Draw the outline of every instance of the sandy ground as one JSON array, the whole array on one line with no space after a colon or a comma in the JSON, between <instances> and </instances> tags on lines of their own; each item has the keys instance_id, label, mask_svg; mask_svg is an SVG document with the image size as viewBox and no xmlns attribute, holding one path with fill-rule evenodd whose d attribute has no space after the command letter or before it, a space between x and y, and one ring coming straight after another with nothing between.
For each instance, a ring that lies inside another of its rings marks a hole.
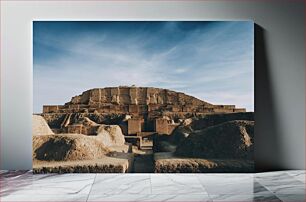
<instances>
[{"instance_id":1,"label":"sandy ground","mask_svg":"<svg viewBox=\"0 0 306 202\"><path fill-rule=\"evenodd\" d=\"M115 153L110 157L106 156L103 158L91 160L73 161L43 161L33 160L33 172L36 173L72 173L76 172L85 173L124 173L131 172L133 165L134 158L133 154L129 153Z\"/></svg>"},{"instance_id":2,"label":"sandy ground","mask_svg":"<svg viewBox=\"0 0 306 202\"><path fill-rule=\"evenodd\" d=\"M205 173L226 172L230 172L234 173L239 172L254 172L254 161L250 160L240 159L211 159L189 158L183 158L174 156L173 153L165 152L167 153L155 153L154 158L155 163L154 172L159 173Z\"/></svg>"}]
</instances>

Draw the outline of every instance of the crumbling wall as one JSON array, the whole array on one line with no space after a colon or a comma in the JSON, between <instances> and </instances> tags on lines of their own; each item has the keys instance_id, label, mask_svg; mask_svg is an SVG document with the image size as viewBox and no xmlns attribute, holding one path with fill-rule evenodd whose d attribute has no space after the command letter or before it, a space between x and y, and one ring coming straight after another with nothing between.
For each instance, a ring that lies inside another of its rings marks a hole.
<instances>
[{"instance_id":1,"label":"crumbling wall","mask_svg":"<svg viewBox=\"0 0 306 202\"><path fill-rule=\"evenodd\" d=\"M129 119L128 122L128 134L130 135L134 135L142 131L142 124L144 121L143 119L135 118L131 118L133 119Z\"/></svg>"},{"instance_id":2,"label":"crumbling wall","mask_svg":"<svg viewBox=\"0 0 306 202\"><path fill-rule=\"evenodd\" d=\"M56 130L63 129L62 124L66 114L72 114L73 117L81 115L89 118L99 124L115 124L120 125L122 120L111 117L114 116L118 116L119 117L128 114L135 118L141 118L145 120L144 128L152 130L152 127L148 127L151 122L166 115L171 119L176 121L192 117L201 116L201 114L208 114L245 112L245 109L241 108L236 108L235 105L214 105L180 92L177 92L165 89L146 87L124 86L117 87L95 88L84 92L80 95L72 97L71 101L62 105L44 105L42 115L46 120L51 128ZM161 120L158 120L154 130L161 134L171 134L175 127L165 123ZM78 121L71 121L68 125L76 124ZM136 133L138 130L132 131L129 133ZM82 131L78 129L75 128L75 131ZM70 131L74 131L73 126ZM67 128L63 131L67 132Z\"/></svg>"}]
</instances>

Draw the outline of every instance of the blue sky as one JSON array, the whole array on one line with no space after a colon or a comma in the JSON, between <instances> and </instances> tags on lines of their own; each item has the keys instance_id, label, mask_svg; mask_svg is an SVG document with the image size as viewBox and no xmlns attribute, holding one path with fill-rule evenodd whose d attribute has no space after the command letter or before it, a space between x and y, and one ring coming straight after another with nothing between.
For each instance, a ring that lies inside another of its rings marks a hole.
<instances>
[{"instance_id":1,"label":"blue sky","mask_svg":"<svg viewBox=\"0 0 306 202\"><path fill-rule=\"evenodd\" d=\"M84 22L34 21L33 26L34 92L33 106L35 114L42 111L42 105L51 104L63 104L70 101L71 97L80 94L84 91L91 88L125 85L131 85L166 88L191 95L213 104L234 104L238 107L243 107L250 111L254 111L254 29L253 22L247 21L217 21L179 22L175 21L153 22L123 22L101 21Z\"/></svg>"}]
</instances>

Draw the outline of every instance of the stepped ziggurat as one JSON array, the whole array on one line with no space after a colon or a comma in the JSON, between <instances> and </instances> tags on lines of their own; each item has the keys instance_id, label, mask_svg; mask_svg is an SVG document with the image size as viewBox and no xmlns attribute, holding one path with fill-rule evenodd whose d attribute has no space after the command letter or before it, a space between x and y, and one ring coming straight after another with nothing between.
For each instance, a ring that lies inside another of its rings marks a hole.
<instances>
[{"instance_id":1,"label":"stepped ziggurat","mask_svg":"<svg viewBox=\"0 0 306 202\"><path fill-rule=\"evenodd\" d=\"M118 87L111 87L90 89L77 96L72 97L71 101L62 105L47 105L43 106L43 113L41 114L47 121L52 130L56 133L77 133L87 135L95 135L97 127L95 125L100 123L111 124L115 124L120 126L125 137L126 141L136 144L140 148L153 144L150 137L156 134L170 135L177 126L185 119L199 115L223 113L245 112L245 108L235 108L235 105L214 105L183 93L159 88L127 86L120 86Z\"/></svg>"}]
</instances>

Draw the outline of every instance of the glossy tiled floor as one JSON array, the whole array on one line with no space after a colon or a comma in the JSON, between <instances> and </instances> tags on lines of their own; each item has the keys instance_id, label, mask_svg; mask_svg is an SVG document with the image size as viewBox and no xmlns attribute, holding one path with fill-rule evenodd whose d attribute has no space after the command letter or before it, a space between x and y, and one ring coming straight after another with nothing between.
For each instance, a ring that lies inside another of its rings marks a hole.
<instances>
[{"instance_id":1,"label":"glossy tiled floor","mask_svg":"<svg viewBox=\"0 0 306 202\"><path fill-rule=\"evenodd\" d=\"M1 201L98 201L155 201L229 201L289 201L296 202L305 201L305 171L300 171L294 170L252 174L64 174L60 175L56 174L34 175L30 172L26 172L18 171L12 172L1 171L1 182L0 186L1 196Z\"/></svg>"}]
</instances>

